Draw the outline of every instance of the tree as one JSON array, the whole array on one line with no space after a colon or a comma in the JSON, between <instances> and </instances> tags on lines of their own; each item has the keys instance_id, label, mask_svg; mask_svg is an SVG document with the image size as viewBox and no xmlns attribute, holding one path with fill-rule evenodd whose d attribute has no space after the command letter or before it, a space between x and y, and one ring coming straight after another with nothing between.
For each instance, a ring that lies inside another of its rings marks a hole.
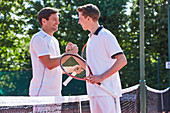
<instances>
[{"instance_id":1,"label":"tree","mask_svg":"<svg viewBox=\"0 0 170 113\"><path fill-rule=\"evenodd\" d=\"M139 41L139 1L135 0L92 0L43 0L39 1L25 0L27 1L19 0L8 0L4 1L0 1L0 13L1 11L0 20L0 47L0 71L1 69L0 78L0 92L3 92L7 93L4 95L15 95L20 94L27 95L29 90L21 92L24 88L19 89L19 81L28 81L27 85L23 87L26 89L28 89L28 85L31 77L31 63L29 49L29 43L32 36L41 28L36 18L38 11L44 7L54 7L60 9L60 20L59 29L54 35L59 41L62 54L65 50L66 44L70 41L77 44L79 48L79 54L83 46L86 42L88 38L88 31L84 31L78 23L78 13L75 11L78 6L90 3L94 4L98 6L101 12L101 17L99 20L100 25L104 25L104 27L108 29L115 35L127 58L128 64L124 68L120 70L120 74L123 88L129 87L138 84L140 75L139 68L139 46L140 48ZM146 62L145 64L147 85L154 88L157 88L157 59L159 54L160 66L160 89L168 88L168 72L164 66L168 56L167 50L168 48L167 43L168 37L167 22L167 0L157 0L153 1L145 0L145 44ZM126 6L127 2L131 2L133 4L131 8L131 14L129 15L126 14L127 7ZM23 70L28 70L29 74L25 77L22 75L26 75ZM21 75L17 73L21 71ZM4 92L7 90L8 88L9 92ZM16 71L16 73L11 71L11 70Z\"/></svg>"},{"instance_id":2,"label":"tree","mask_svg":"<svg viewBox=\"0 0 170 113\"><path fill-rule=\"evenodd\" d=\"M153 1L145 0L145 48L145 57L146 61L145 65L146 79L147 85L154 88L157 88L157 59L159 55L160 65L160 84L161 82L160 89L168 87L168 72L165 68L165 62L167 61L168 53L168 49L167 45L168 35L167 6L167 0L155 0ZM129 33L130 37L135 37L131 40L135 43L132 43L131 48L132 49L133 47L133 52L136 52L132 55L136 56L139 56L139 8L139 1L135 0L132 1L133 5L132 8L131 6L132 12L130 16L129 15L130 20L131 18L129 26L131 31ZM133 77L131 78L135 78L137 76L139 76L139 73L137 73L132 75ZM134 61L137 61L137 59L139 64L139 58L137 57L138 58Z\"/></svg>"},{"instance_id":3,"label":"tree","mask_svg":"<svg viewBox=\"0 0 170 113\"><path fill-rule=\"evenodd\" d=\"M2 7L1 6L1 10L3 15L0 25L6 29L1 30L5 33L1 34L0 35L4 37L1 40L1 45L4 49L1 49L1 58L2 60L0 70L14 70L31 69L30 57L29 52L29 42L33 34L37 32L41 28L36 18L36 16L39 10L44 7L55 7L60 9L60 21L59 30L53 35L59 40L62 54L65 50L66 44L70 41L79 45L80 50L86 42L88 37L88 32L83 31L80 25L78 25L78 12L77 14L76 9L79 5L83 5L87 3L94 3L100 8L101 12L101 16L100 23L113 32L117 36L119 41L121 42L121 37L122 37L124 27L127 20L125 13L124 15L125 10L125 6L126 2L122 0L121 1L113 0L115 1L106 0L108 1L96 0L81 1L73 0L59 0L55 1L51 0L34 1L25 1L9 0L5 2L0 2ZM6 51L14 51L8 53ZM14 16L17 18L10 18ZM110 23L111 20L114 23ZM10 42L10 45L6 44L8 43ZM118 33L120 31L122 34ZM7 38L7 36L10 37L11 38ZM9 59L9 62L6 60ZM2 23L6 23L5 25ZM10 82L6 84L10 84Z\"/></svg>"},{"instance_id":4,"label":"tree","mask_svg":"<svg viewBox=\"0 0 170 113\"><path fill-rule=\"evenodd\" d=\"M12 0L8 0L4 2L2 0L0 3L0 9L1 13L0 20L0 25L1 29L0 36L0 47L1 45L0 54L0 70L12 70L25 69L29 67L30 67L30 59L29 61L30 56L28 50L29 41L28 36L25 31L27 30L23 27L27 25L27 23L23 15L22 16L22 11L26 10L25 9L25 5L23 1L19 1L15 0L11 1Z\"/></svg>"}]
</instances>

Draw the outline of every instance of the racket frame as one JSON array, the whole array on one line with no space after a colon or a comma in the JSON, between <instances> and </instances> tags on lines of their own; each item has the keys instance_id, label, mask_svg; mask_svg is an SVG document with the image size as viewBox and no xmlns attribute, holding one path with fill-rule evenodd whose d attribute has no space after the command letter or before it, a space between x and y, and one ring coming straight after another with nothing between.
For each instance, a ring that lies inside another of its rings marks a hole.
<instances>
[{"instance_id":1,"label":"racket frame","mask_svg":"<svg viewBox=\"0 0 170 113\"><path fill-rule=\"evenodd\" d=\"M91 71L89 67L85 60L81 57L77 55L71 54L64 54L60 59L59 63L62 70L69 76L76 79L85 81L87 80L83 78L79 78L75 76L74 76L66 71L62 65L61 61L63 57L68 56L72 56L77 58L84 62L86 65L86 69L88 67L89 70Z\"/></svg>"},{"instance_id":2,"label":"racket frame","mask_svg":"<svg viewBox=\"0 0 170 113\"><path fill-rule=\"evenodd\" d=\"M81 56L83 58L85 47L86 49L87 42L83 47L82 49Z\"/></svg>"}]
</instances>

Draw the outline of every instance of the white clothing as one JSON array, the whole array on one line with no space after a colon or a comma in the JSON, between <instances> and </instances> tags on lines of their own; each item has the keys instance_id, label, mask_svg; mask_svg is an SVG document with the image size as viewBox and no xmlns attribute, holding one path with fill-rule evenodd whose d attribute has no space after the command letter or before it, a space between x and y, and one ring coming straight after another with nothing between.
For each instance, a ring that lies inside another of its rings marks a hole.
<instances>
[{"instance_id":1,"label":"white clothing","mask_svg":"<svg viewBox=\"0 0 170 113\"><path fill-rule=\"evenodd\" d=\"M111 68L111 66L115 63L116 59L111 58L112 56L123 52L118 43L116 38L111 32L104 28L102 28L98 33L98 35L92 34L92 36L89 36L89 38L87 42L86 53L86 57L87 63L91 69L93 75L100 75ZM119 75L118 71L111 76L107 78L103 81L101 83L108 89L113 92L114 91L120 98L122 95L121 89L122 91L121 84ZM98 86L87 82L87 92L89 97L94 96L107 96L110 95ZM89 75L87 72L87 76Z\"/></svg>"},{"instance_id":2,"label":"white clothing","mask_svg":"<svg viewBox=\"0 0 170 113\"><path fill-rule=\"evenodd\" d=\"M61 96L62 82L62 71L60 67L57 67L51 70L50 70L40 61L39 57L42 56L46 55L50 55L51 58L53 58L57 56L60 56L59 42L58 41L56 38L49 35L42 30L41 30L32 37L30 44L30 51L32 63L33 73L33 77L30 83L29 95L32 96Z\"/></svg>"},{"instance_id":3,"label":"white clothing","mask_svg":"<svg viewBox=\"0 0 170 113\"><path fill-rule=\"evenodd\" d=\"M90 107L91 113L121 113L120 103L120 99L119 98L115 99L111 96L97 96L93 97L90 97Z\"/></svg>"}]
</instances>

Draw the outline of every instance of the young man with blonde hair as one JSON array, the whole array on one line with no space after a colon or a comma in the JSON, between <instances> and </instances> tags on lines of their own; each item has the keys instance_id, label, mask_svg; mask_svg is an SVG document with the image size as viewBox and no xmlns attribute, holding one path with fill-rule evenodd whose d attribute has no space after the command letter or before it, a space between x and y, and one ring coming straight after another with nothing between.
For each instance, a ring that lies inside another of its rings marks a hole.
<instances>
[{"instance_id":1,"label":"young man with blonde hair","mask_svg":"<svg viewBox=\"0 0 170 113\"><path fill-rule=\"evenodd\" d=\"M125 56L121 48L118 43L116 38L110 31L99 25L98 21L100 17L100 12L97 6L96 6L92 4L88 4L86 5L80 6L76 9L79 14L79 21L78 23L82 26L83 30L87 30L90 31L89 38L87 42L86 53L86 59L91 69L94 76L87 76L88 80L87 85L87 92L90 99L90 105L91 113L121 113L120 102L119 98L122 96L121 89L122 91L120 79L118 71L122 68L127 64L127 61ZM110 91L114 92L119 96L116 99L111 96L98 86L94 84L100 82L108 89L110 89Z\"/></svg>"}]
</instances>

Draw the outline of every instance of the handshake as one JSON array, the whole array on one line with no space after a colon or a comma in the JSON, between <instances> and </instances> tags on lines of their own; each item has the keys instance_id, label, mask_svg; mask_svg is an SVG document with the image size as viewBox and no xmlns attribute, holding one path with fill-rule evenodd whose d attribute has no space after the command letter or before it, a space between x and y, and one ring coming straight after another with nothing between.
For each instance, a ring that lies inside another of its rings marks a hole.
<instances>
[{"instance_id":1,"label":"handshake","mask_svg":"<svg viewBox=\"0 0 170 113\"><path fill-rule=\"evenodd\" d=\"M78 51L78 49L77 45L70 42L69 42L66 47L66 54L73 54L77 55Z\"/></svg>"}]
</instances>

